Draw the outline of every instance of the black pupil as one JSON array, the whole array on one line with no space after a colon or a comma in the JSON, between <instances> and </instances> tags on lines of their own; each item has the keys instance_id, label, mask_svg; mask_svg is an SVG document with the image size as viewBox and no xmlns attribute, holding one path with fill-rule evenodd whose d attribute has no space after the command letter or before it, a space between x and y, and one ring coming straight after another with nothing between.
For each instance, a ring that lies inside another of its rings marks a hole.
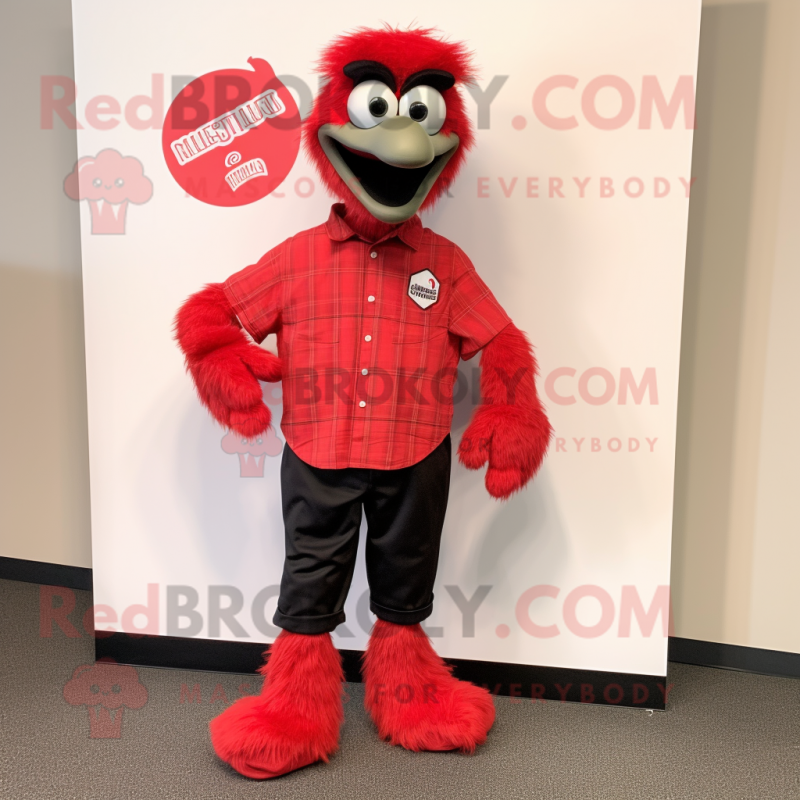
<instances>
[{"instance_id":1,"label":"black pupil","mask_svg":"<svg viewBox=\"0 0 800 800\"><path fill-rule=\"evenodd\" d=\"M426 105L422 102L417 101L411 104L409 110L409 114L412 119L419 122L423 121L427 117L428 109Z\"/></svg>"},{"instance_id":2,"label":"black pupil","mask_svg":"<svg viewBox=\"0 0 800 800\"><path fill-rule=\"evenodd\" d=\"M388 102L382 97L374 97L369 102L369 110L373 117L382 117L388 112Z\"/></svg>"}]
</instances>

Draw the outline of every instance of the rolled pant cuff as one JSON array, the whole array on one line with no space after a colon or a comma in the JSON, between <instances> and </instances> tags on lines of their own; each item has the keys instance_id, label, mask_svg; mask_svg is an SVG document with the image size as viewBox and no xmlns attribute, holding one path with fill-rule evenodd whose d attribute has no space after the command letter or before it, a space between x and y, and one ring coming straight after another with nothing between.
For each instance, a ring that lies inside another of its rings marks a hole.
<instances>
[{"instance_id":1,"label":"rolled pant cuff","mask_svg":"<svg viewBox=\"0 0 800 800\"><path fill-rule=\"evenodd\" d=\"M420 609L409 611L401 611L387 608L376 603L374 600L370 600L370 610L380 619L392 623L402 625L411 625L419 623L431 615L433 607L433 602Z\"/></svg>"},{"instance_id":2,"label":"rolled pant cuff","mask_svg":"<svg viewBox=\"0 0 800 800\"><path fill-rule=\"evenodd\" d=\"M293 633L311 635L332 632L337 626L345 621L345 611L341 611L326 615L297 617L284 615L280 610L276 610L273 619L273 624L283 629Z\"/></svg>"}]
</instances>

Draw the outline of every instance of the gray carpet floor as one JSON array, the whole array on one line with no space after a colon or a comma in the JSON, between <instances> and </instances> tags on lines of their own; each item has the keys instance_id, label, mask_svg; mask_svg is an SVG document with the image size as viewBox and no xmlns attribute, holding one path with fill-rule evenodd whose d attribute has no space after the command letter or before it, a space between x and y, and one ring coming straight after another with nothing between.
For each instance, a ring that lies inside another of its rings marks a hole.
<instances>
[{"instance_id":1,"label":"gray carpet floor","mask_svg":"<svg viewBox=\"0 0 800 800\"><path fill-rule=\"evenodd\" d=\"M40 635L38 585L0 580L0 797L18 800L189 798L322 798L357 800L364 798L504 798L636 800L733 799L800 800L800 681L671 664L669 679L674 685L666 712L496 698L497 720L487 743L475 755L410 753L379 741L363 708L362 686L350 683L340 752L327 764L319 764L270 782L255 782L241 777L216 759L208 741L207 723L240 693L259 689L256 677L137 668L139 680L147 689L147 701L141 708L124 710L118 738L90 738L89 708L67 702L62 691L76 669L93 661L93 641L85 634L70 637L56 628L51 636ZM91 593L77 591L74 619L90 606Z\"/></svg>"}]
</instances>

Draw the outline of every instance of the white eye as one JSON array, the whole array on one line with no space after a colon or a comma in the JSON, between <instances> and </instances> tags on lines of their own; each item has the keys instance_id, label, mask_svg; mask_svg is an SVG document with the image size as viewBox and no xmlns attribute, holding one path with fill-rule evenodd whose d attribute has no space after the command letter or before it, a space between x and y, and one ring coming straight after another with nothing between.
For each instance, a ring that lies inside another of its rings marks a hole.
<instances>
[{"instance_id":1,"label":"white eye","mask_svg":"<svg viewBox=\"0 0 800 800\"><path fill-rule=\"evenodd\" d=\"M399 113L417 121L426 131L430 136L438 133L444 123L446 115L446 105L443 97L437 90L429 86L421 85L411 89L400 98Z\"/></svg>"},{"instance_id":2,"label":"white eye","mask_svg":"<svg viewBox=\"0 0 800 800\"><path fill-rule=\"evenodd\" d=\"M398 102L396 96L388 86L379 81L369 80L359 84L353 89L348 98L347 107L349 117L354 126L361 128L370 128L379 124L385 119L397 115Z\"/></svg>"}]
</instances>

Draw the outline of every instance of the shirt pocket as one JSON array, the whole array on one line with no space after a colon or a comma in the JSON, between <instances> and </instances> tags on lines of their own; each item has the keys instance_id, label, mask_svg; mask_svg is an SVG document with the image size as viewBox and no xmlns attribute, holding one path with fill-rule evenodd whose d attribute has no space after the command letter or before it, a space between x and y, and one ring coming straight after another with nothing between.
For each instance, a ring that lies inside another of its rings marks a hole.
<instances>
[{"instance_id":1,"label":"shirt pocket","mask_svg":"<svg viewBox=\"0 0 800 800\"><path fill-rule=\"evenodd\" d=\"M313 319L298 320L289 322L284 320L282 328L282 340L278 346L282 345L283 353L293 360L302 361L310 361L316 353L327 360L331 358L335 347L339 341L339 333L336 321L328 318L311 318Z\"/></svg>"},{"instance_id":2,"label":"shirt pocket","mask_svg":"<svg viewBox=\"0 0 800 800\"><path fill-rule=\"evenodd\" d=\"M444 325L433 324L423 325L405 323L400 325L394 334L392 341L396 344L406 345L411 344L419 344L428 342L437 343L444 340L448 333L448 328Z\"/></svg>"}]
</instances>

